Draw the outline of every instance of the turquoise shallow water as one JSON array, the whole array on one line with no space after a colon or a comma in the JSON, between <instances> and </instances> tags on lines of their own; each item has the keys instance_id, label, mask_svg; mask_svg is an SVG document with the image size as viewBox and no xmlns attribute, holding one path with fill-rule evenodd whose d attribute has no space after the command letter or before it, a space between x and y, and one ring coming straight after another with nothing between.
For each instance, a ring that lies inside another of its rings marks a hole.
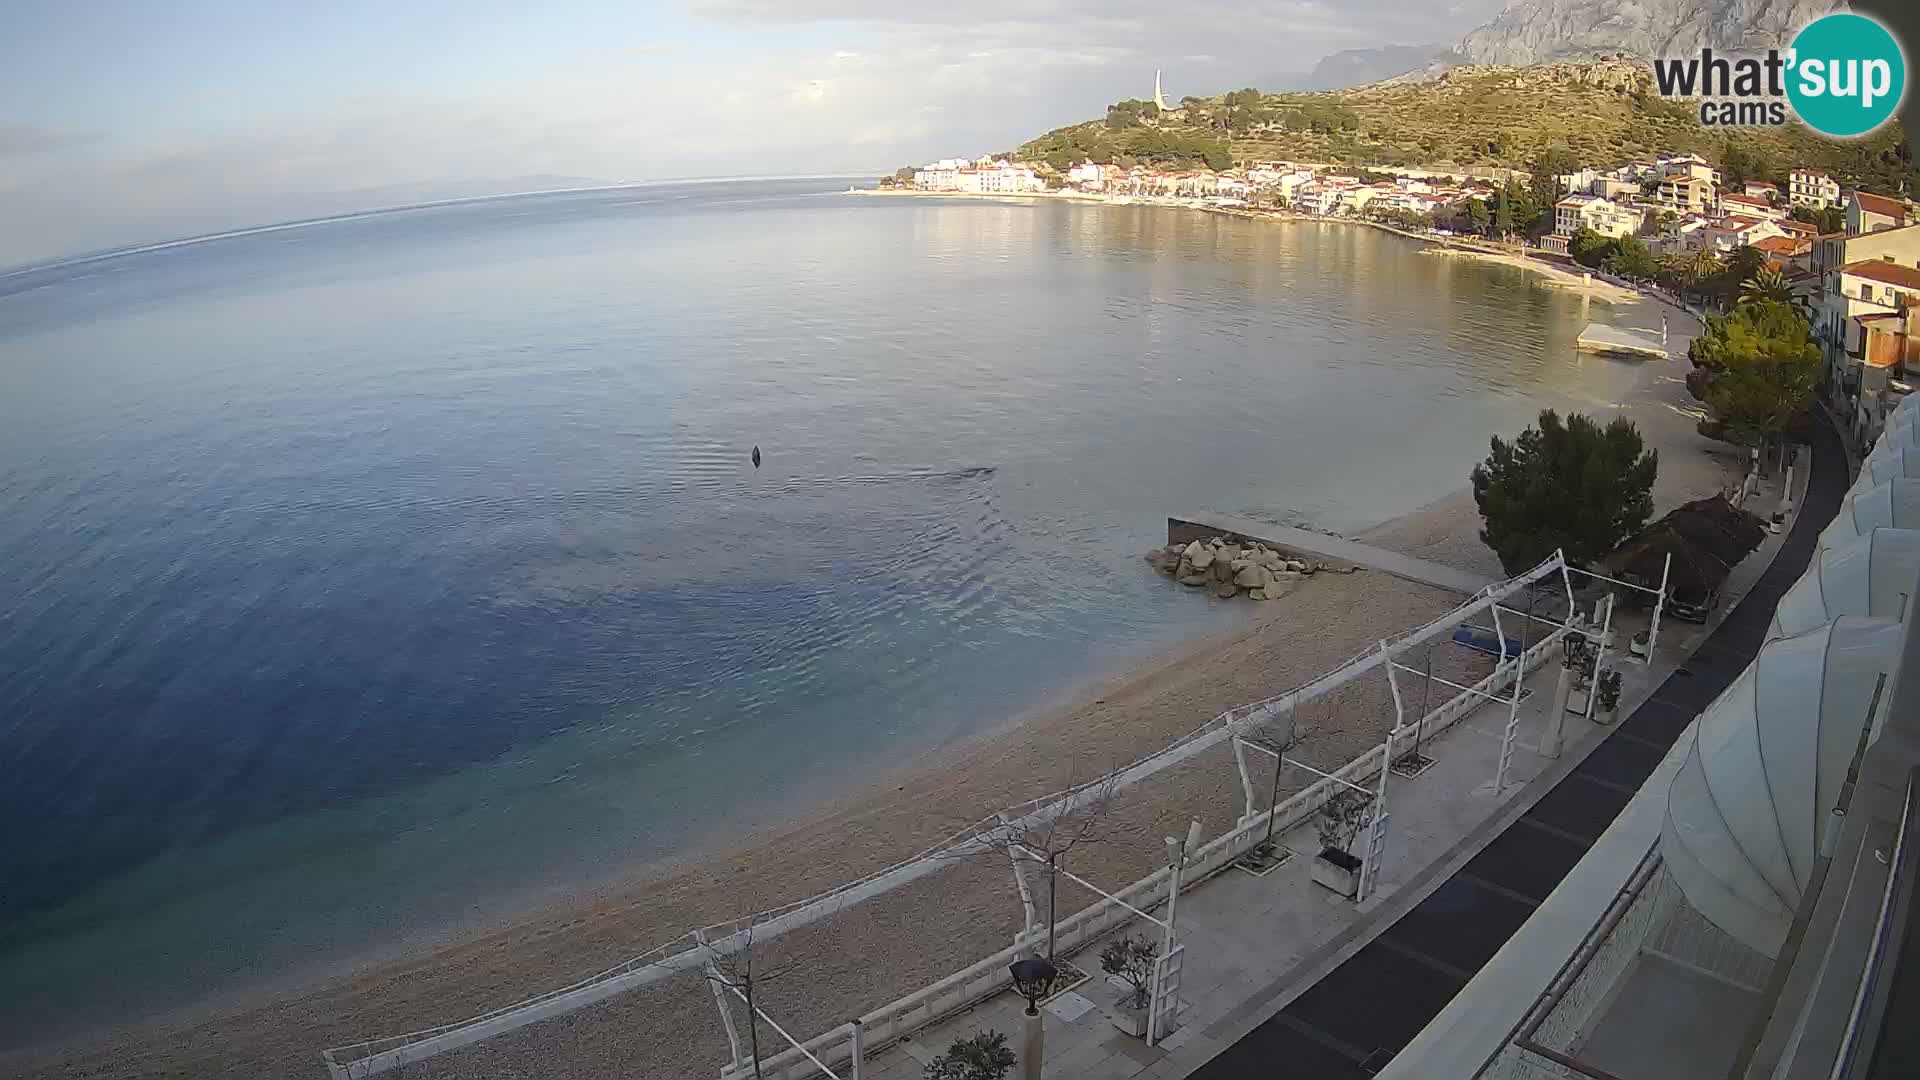
<instances>
[{"instance_id":1,"label":"turquoise shallow water","mask_svg":"<svg viewBox=\"0 0 1920 1080\"><path fill-rule=\"evenodd\" d=\"M1233 619L1240 609L1165 589L1138 561L1172 511L1208 508L1350 531L1460 488L1489 431L1517 430L1538 408L1610 400L1632 373L1570 349L1588 319L1652 320L1532 286L1521 272L1420 256L1412 243L1362 227L1264 224L1148 208L849 198L822 182L741 182L524 197L371 216L0 276L0 821L0 1044L197 998L503 913L808 805L879 769L988 728L1095 673Z\"/></svg>"}]
</instances>

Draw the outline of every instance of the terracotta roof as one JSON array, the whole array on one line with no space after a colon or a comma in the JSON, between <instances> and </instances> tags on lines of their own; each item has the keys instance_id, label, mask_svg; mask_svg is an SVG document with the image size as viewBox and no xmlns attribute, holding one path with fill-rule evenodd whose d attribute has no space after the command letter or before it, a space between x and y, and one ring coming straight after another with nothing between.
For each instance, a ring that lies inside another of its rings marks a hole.
<instances>
[{"instance_id":1,"label":"terracotta roof","mask_svg":"<svg viewBox=\"0 0 1920 1080\"><path fill-rule=\"evenodd\" d=\"M1798 234L1806 238L1811 238L1818 235L1818 227L1811 223L1790 219L1786 219L1775 222L1782 228L1790 233Z\"/></svg>"},{"instance_id":2,"label":"terracotta roof","mask_svg":"<svg viewBox=\"0 0 1920 1080\"><path fill-rule=\"evenodd\" d=\"M1906 206L1898 200L1863 191L1855 191L1853 197L1863 211L1893 218L1897 220L1904 220L1907 210Z\"/></svg>"},{"instance_id":3,"label":"terracotta roof","mask_svg":"<svg viewBox=\"0 0 1920 1080\"><path fill-rule=\"evenodd\" d=\"M1920 269L1884 260L1873 259L1859 261L1842 266L1839 272L1895 286L1920 290Z\"/></svg>"},{"instance_id":4,"label":"terracotta roof","mask_svg":"<svg viewBox=\"0 0 1920 1080\"><path fill-rule=\"evenodd\" d=\"M1737 215L1729 215L1720 224L1719 228L1737 232L1742 232L1760 224L1761 220Z\"/></svg>"},{"instance_id":5,"label":"terracotta roof","mask_svg":"<svg viewBox=\"0 0 1920 1080\"><path fill-rule=\"evenodd\" d=\"M1791 171L1796 175L1807 175L1825 178L1829 175L1825 170L1808 168L1797 168Z\"/></svg>"},{"instance_id":6,"label":"terracotta roof","mask_svg":"<svg viewBox=\"0 0 1920 1080\"><path fill-rule=\"evenodd\" d=\"M1770 255L1791 256L1807 250L1808 246L1805 241L1787 237L1765 237L1751 244L1754 248Z\"/></svg>"},{"instance_id":7,"label":"terracotta roof","mask_svg":"<svg viewBox=\"0 0 1920 1080\"><path fill-rule=\"evenodd\" d=\"M1722 202L1733 202L1739 204L1771 209L1773 205L1765 199L1760 197L1736 193L1731 193L1722 197Z\"/></svg>"}]
</instances>

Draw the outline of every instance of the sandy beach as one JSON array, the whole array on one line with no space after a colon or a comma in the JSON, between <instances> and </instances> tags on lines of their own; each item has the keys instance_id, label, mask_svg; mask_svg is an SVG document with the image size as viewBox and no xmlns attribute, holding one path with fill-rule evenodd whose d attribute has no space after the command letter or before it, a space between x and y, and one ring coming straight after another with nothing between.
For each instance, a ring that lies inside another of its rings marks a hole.
<instances>
[{"instance_id":1,"label":"sandy beach","mask_svg":"<svg viewBox=\"0 0 1920 1080\"><path fill-rule=\"evenodd\" d=\"M367 966L348 978L213 1016L153 1022L77 1045L0 1059L0 1072L27 1077L269 1077L322 1075L320 1048L454 1021L584 977L704 924L798 899L904 858L994 810L1092 777L1157 749L1228 708L1291 688L1385 636L1425 620L1459 602L1451 594L1363 571L1350 575L1316 575L1283 601L1243 601L1245 620L1232 629L1094 680L1065 704L1009 721L992 733L911 761L802 819L767 823L729 847L564 902L509 925L481 928L444 947ZM791 971L760 987L761 1004L804 1038L1004 947L1019 926L1020 907L1004 860L969 860L767 946L757 962ZM715 1076L727 1046L707 986L696 978L682 977L395 1072L414 1077ZM1239 781L1224 747L1124 794L1115 812L1112 837L1074 852L1073 870L1111 887L1133 880L1162 859L1161 837L1197 817L1211 836L1225 828L1239 809ZM1733 484L1744 460L1737 450L1698 437L1683 383L1685 361L1644 363L1626 400L1589 403L1591 412L1627 414L1662 457L1655 513ZM1480 519L1466 489L1358 535L1361 540L1493 576L1500 566L1476 537ZM1393 718L1384 677L1348 688L1302 716L1300 755L1320 768L1333 768L1380 741ZM1485 659L1455 648L1433 652L1433 672L1459 683L1485 675ZM1082 907L1087 896L1062 892L1061 909ZM1282 784L1281 797L1304 785L1297 774Z\"/></svg>"}]
</instances>

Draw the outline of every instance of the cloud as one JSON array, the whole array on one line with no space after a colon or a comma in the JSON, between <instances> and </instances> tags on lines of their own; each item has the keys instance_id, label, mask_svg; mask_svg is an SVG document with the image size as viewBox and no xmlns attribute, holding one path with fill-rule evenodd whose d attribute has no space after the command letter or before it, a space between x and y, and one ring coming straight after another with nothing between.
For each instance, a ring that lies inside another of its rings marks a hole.
<instances>
[{"instance_id":1,"label":"cloud","mask_svg":"<svg viewBox=\"0 0 1920 1080\"><path fill-rule=\"evenodd\" d=\"M14 123L0 122L0 157L22 156L45 153L85 145L100 139L98 133L57 130L29 123Z\"/></svg>"},{"instance_id":2,"label":"cloud","mask_svg":"<svg viewBox=\"0 0 1920 1080\"><path fill-rule=\"evenodd\" d=\"M248 125L164 136L132 131L93 136L27 123L0 124L0 227L13 258L28 258L341 210L356 191L472 194L489 182L544 173L616 181L694 176L873 171L934 157L1002 151L1053 127L1097 115L1112 100L1150 95L1158 68L1170 95L1207 94L1261 80L1280 55L1297 71L1331 50L1379 45L1382 25L1399 41L1450 41L1474 21L1416 0L1196 0L1169 8L1162 0L977 0L967 5L901 4L894 0L691 0L696 29L672 39L587 42L514 57L513 78L434 90L343 77L338 98L275 111L269 93ZM1500 0L1461 0L1475 10L1496 8Z\"/></svg>"}]
</instances>

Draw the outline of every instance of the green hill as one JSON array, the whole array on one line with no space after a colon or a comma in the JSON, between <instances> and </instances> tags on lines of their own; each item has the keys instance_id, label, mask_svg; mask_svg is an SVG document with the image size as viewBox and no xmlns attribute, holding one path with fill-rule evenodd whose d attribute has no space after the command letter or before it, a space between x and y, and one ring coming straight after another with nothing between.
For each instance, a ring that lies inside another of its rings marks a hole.
<instances>
[{"instance_id":1,"label":"green hill","mask_svg":"<svg viewBox=\"0 0 1920 1080\"><path fill-rule=\"evenodd\" d=\"M1267 94L1252 88L1210 98L1188 98L1164 115L1150 102L1127 101L1111 106L1106 118L1054 130L1020 147L1019 156L1062 168L1076 160L1224 165L1264 160L1449 167L1459 170L1529 169L1551 151L1563 151L1581 165L1609 167L1662 153L1695 151L1738 173L1784 181L1787 169L1803 165L1827 169L1847 182L1886 192L1920 189L1910 150L1895 124L1869 139L1846 142L1824 139L1794 121L1781 128L1716 129L1702 126L1690 103L1664 100L1652 91L1647 66L1619 60L1529 67L1463 67L1426 81L1394 81L1335 92Z\"/></svg>"}]
</instances>

